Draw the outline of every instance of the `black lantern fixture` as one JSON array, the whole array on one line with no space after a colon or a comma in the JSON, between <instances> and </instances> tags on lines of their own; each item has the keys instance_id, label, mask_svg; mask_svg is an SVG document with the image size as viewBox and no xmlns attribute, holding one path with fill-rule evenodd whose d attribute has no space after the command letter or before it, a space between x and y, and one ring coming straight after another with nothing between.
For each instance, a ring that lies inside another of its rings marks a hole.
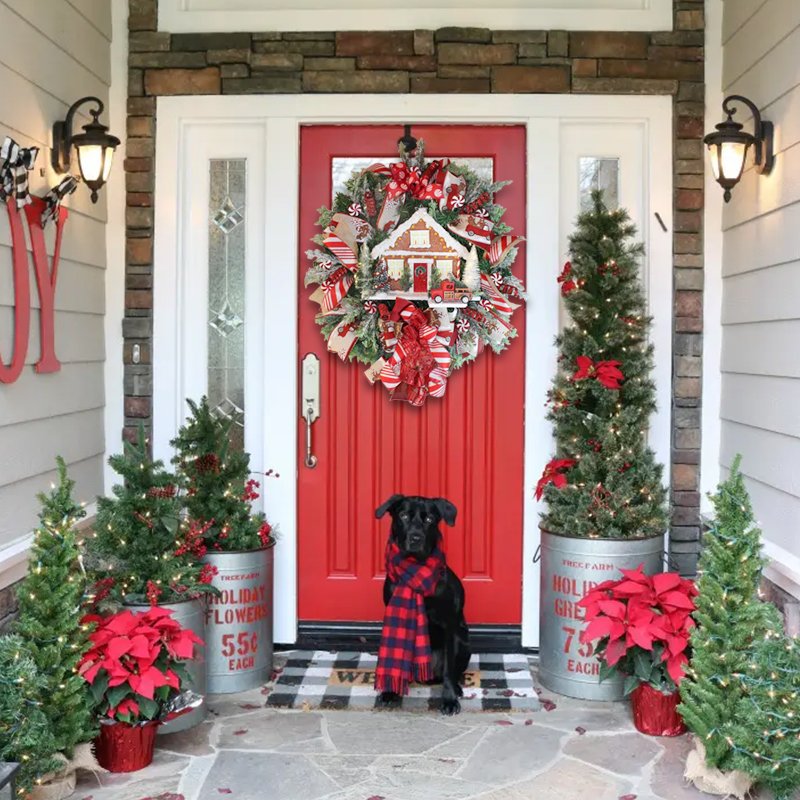
<instances>
[{"instance_id":1,"label":"black lantern fixture","mask_svg":"<svg viewBox=\"0 0 800 800\"><path fill-rule=\"evenodd\" d=\"M95 97L84 97L76 102L70 107L64 120L54 123L53 128L52 166L59 173L69 172L71 157L71 149L74 144L77 153L79 168L83 180L91 190L91 198L93 203L97 202L99 190L106 182L110 172L114 151L121 141L108 133L108 127L102 124L98 119L104 108L102 101ZM91 121L83 127L83 133L72 135L73 119L77 109L85 103L95 103L97 108L90 109Z\"/></svg>"},{"instance_id":2,"label":"black lantern fixture","mask_svg":"<svg viewBox=\"0 0 800 800\"><path fill-rule=\"evenodd\" d=\"M739 95L732 95L725 98L722 105L723 110L727 115L727 119L715 126L716 130L705 136L704 141L708 148L712 171L717 182L723 187L725 203L730 200L732 188L739 182L743 171L749 146L753 146L755 168L759 174L769 174L774 162L773 147L773 124L762 119L758 108L748 99ZM733 117L736 112L735 103L744 104L752 112L754 128L753 134L744 131L741 123L734 122Z\"/></svg>"}]
</instances>

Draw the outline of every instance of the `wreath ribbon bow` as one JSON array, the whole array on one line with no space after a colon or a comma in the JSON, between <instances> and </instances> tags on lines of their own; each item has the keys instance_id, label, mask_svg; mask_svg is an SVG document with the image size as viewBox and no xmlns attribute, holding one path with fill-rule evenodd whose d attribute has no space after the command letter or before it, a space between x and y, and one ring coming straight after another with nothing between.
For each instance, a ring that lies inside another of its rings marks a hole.
<instances>
[{"instance_id":1,"label":"wreath ribbon bow","mask_svg":"<svg viewBox=\"0 0 800 800\"><path fill-rule=\"evenodd\" d=\"M18 209L32 202L28 189L28 172L32 170L39 151L38 147L23 148L10 137L6 137L0 149L0 200L4 201L14 196Z\"/></svg>"},{"instance_id":2,"label":"wreath ribbon bow","mask_svg":"<svg viewBox=\"0 0 800 800\"><path fill-rule=\"evenodd\" d=\"M441 160L434 160L429 163L422 173L417 167L410 167L404 162L396 162L389 165L390 179L386 190L387 196L391 199L398 198L410 193L415 199L422 200L432 199L439 200L444 194L443 186L445 161Z\"/></svg>"},{"instance_id":3,"label":"wreath ribbon bow","mask_svg":"<svg viewBox=\"0 0 800 800\"><path fill-rule=\"evenodd\" d=\"M402 385L406 386L407 395L405 399L413 405L422 406L428 395L439 397L444 396L451 358L447 345L441 341L437 329L430 324L421 310L408 301L398 300L392 313L393 319L404 322L395 350L380 371L380 380L392 393Z\"/></svg>"},{"instance_id":4,"label":"wreath ribbon bow","mask_svg":"<svg viewBox=\"0 0 800 800\"><path fill-rule=\"evenodd\" d=\"M49 222L57 219L62 202L65 197L74 193L78 185L78 180L74 176L68 175L61 180L57 185L51 188L43 198L46 204L41 216L42 227Z\"/></svg>"}]
</instances>

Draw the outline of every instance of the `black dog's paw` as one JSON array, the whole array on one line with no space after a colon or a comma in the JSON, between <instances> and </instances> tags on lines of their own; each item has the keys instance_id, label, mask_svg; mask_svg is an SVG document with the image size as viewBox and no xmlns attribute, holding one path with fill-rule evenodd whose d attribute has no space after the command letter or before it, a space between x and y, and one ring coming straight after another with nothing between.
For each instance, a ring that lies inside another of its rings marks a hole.
<instances>
[{"instance_id":1,"label":"black dog's paw","mask_svg":"<svg viewBox=\"0 0 800 800\"><path fill-rule=\"evenodd\" d=\"M384 691L378 696L378 705L382 707L391 708L400 706L402 699L400 695L394 692Z\"/></svg>"},{"instance_id":2,"label":"black dog's paw","mask_svg":"<svg viewBox=\"0 0 800 800\"><path fill-rule=\"evenodd\" d=\"M457 684L456 687L456 693L458 697L463 697L464 693L463 688L461 685Z\"/></svg>"},{"instance_id":3,"label":"black dog's paw","mask_svg":"<svg viewBox=\"0 0 800 800\"><path fill-rule=\"evenodd\" d=\"M461 712L461 706L459 701L456 697L451 699L443 699L441 708L441 712L443 715L450 716L458 714Z\"/></svg>"}]
</instances>

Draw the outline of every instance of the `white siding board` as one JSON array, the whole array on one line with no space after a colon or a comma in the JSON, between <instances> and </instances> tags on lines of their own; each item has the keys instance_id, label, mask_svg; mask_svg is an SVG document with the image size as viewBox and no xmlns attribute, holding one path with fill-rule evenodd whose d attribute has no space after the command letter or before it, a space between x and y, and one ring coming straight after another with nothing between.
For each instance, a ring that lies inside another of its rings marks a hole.
<instances>
[{"instance_id":1,"label":"white siding board","mask_svg":"<svg viewBox=\"0 0 800 800\"><path fill-rule=\"evenodd\" d=\"M744 95L753 101L758 107L762 108L800 83L800 60L796 57L800 49L800 27L797 27L763 56L754 69L731 81L723 79L723 85L727 94L735 93Z\"/></svg>"},{"instance_id":2,"label":"white siding board","mask_svg":"<svg viewBox=\"0 0 800 800\"><path fill-rule=\"evenodd\" d=\"M723 338L722 371L755 375L783 376L800 378L800 360L794 343L800 342L800 321L787 321L752 323L724 327Z\"/></svg>"},{"instance_id":3,"label":"white siding board","mask_svg":"<svg viewBox=\"0 0 800 800\"><path fill-rule=\"evenodd\" d=\"M69 214L62 239L61 258L70 261L83 263L101 268L105 268L105 226L103 222L86 216L76 211ZM11 235L5 210L0 208L0 245L11 248ZM55 227L51 224L46 228L46 240L48 247L48 254L52 255L52 244ZM86 187L79 187L77 192L86 191Z\"/></svg>"},{"instance_id":4,"label":"white siding board","mask_svg":"<svg viewBox=\"0 0 800 800\"><path fill-rule=\"evenodd\" d=\"M757 13L751 16L726 43L723 62L723 84L728 85L754 66L760 59L791 31L800 24L800 4L794 0L767 0ZM775 25L775 18L780 18L781 26Z\"/></svg>"},{"instance_id":5,"label":"white siding board","mask_svg":"<svg viewBox=\"0 0 800 800\"><path fill-rule=\"evenodd\" d=\"M726 43L736 32L741 27L755 14L764 6L766 0L725 0L724 5L723 27L722 34L723 42Z\"/></svg>"},{"instance_id":6,"label":"white siding board","mask_svg":"<svg viewBox=\"0 0 800 800\"><path fill-rule=\"evenodd\" d=\"M800 380L794 378L735 374L723 374L722 379L721 406L720 413L722 419L794 437L800 439Z\"/></svg>"},{"instance_id":7,"label":"white siding board","mask_svg":"<svg viewBox=\"0 0 800 800\"><path fill-rule=\"evenodd\" d=\"M755 219L744 221L739 225L725 232L724 241L723 276L727 277L738 274L800 259L800 204L794 204L780 209Z\"/></svg>"},{"instance_id":8,"label":"white siding board","mask_svg":"<svg viewBox=\"0 0 800 800\"><path fill-rule=\"evenodd\" d=\"M55 316L55 349L56 355L61 363L96 362L104 360L103 320L102 314L80 314L62 311ZM7 364L12 349L13 331L13 310L7 307L0 307L0 355ZM40 357L39 312L35 308L31 313L29 341L25 365L34 365ZM15 384L7 385L0 384L0 390L14 396ZM44 389L47 385L48 373L38 376ZM52 399L54 414L58 408L59 398L54 396Z\"/></svg>"},{"instance_id":9,"label":"white siding board","mask_svg":"<svg viewBox=\"0 0 800 800\"><path fill-rule=\"evenodd\" d=\"M797 300L800 296L800 260L728 277L724 282L722 323L727 324L766 321L800 319L800 305Z\"/></svg>"},{"instance_id":10,"label":"white siding board","mask_svg":"<svg viewBox=\"0 0 800 800\"><path fill-rule=\"evenodd\" d=\"M741 453L744 473L764 483L796 497L800 496L800 439L766 430L723 420L722 425L721 463L730 464L737 453Z\"/></svg>"},{"instance_id":11,"label":"white siding board","mask_svg":"<svg viewBox=\"0 0 800 800\"><path fill-rule=\"evenodd\" d=\"M800 8L798 0L724 0L724 83L727 93L743 94L752 100L775 126L776 165L769 176L758 175L750 165L723 211L723 271L721 381L721 464L729 466L737 452L743 455L742 467L765 538L775 559L774 573L793 577L784 585L800 597L800 535L800 357L796 354L800 333L800 181Z\"/></svg>"},{"instance_id":12,"label":"white siding board","mask_svg":"<svg viewBox=\"0 0 800 800\"><path fill-rule=\"evenodd\" d=\"M110 43L112 36L112 0L66 0L72 6L92 25L100 31Z\"/></svg>"},{"instance_id":13,"label":"white siding board","mask_svg":"<svg viewBox=\"0 0 800 800\"><path fill-rule=\"evenodd\" d=\"M47 472L7 486L0 486L0 542L6 544L34 529L37 522L39 506L36 496L37 492L48 491L51 483L56 479L55 458L60 452L55 441L45 443L52 467ZM69 475L76 482L75 497L84 502L93 502L102 489L101 481L103 454L97 454L81 462L69 464Z\"/></svg>"},{"instance_id":14,"label":"white siding board","mask_svg":"<svg viewBox=\"0 0 800 800\"><path fill-rule=\"evenodd\" d=\"M4 5L0 5L0 62L27 78L30 82L48 91L56 97L69 105L82 96L93 95L103 98L107 96L107 85L90 70L83 66L72 57L57 47L38 31ZM36 4L43 14L47 14L49 5Z\"/></svg>"},{"instance_id":15,"label":"white siding board","mask_svg":"<svg viewBox=\"0 0 800 800\"><path fill-rule=\"evenodd\" d=\"M102 362L64 364L59 372L47 375L39 375L29 368L25 369L19 379L13 386L13 392L0 384L0 427L7 426L50 417L54 411L53 397L58 398L58 413L64 415L95 408L104 395Z\"/></svg>"},{"instance_id":16,"label":"white siding board","mask_svg":"<svg viewBox=\"0 0 800 800\"><path fill-rule=\"evenodd\" d=\"M92 314L103 314L105 302L105 290L104 271L99 268L60 259L56 286L55 301L56 312L68 311ZM0 245L0 306L12 307L14 302L14 282L12 270L12 256L10 248ZM40 300L32 265L30 269L31 307L40 308Z\"/></svg>"},{"instance_id":17,"label":"white siding board","mask_svg":"<svg viewBox=\"0 0 800 800\"><path fill-rule=\"evenodd\" d=\"M35 527L38 507L36 492L46 490L55 474L55 455L63 453L78 484L78 495L90 501L102 490L104 439L104 332L106 241L106 201L104 192L98 205L92 204L87 189L82 186L63 203L70 213L63 236L55 303L55 350L62 366L58 372L38 375L32 367L40 358L38 297L31 254L26 253L32 305L25 368L14 384L0 384L0 587L6 584L3 546L26 535ZM51 128L55 121L64 117L69 106L82 96L95 95L107 102L110 71L111 2L103 0L0 0L0 135L10 135L24 147L39 146L39 157L29 177L32 193L42 196L60 177L50 167ZM0 355L6 363L13 349L13 289L11 239L6 210L0 208ZM54 247L54 226L48 225L45 236L49 257ZM75 119L77 129L90 119L83 110ZM27 224L23 224L28 247Z\"/></svg>"},{"instance_id":18,"label":"white siding board","mask_svg":"<svg viewBox=\"0 0 800 800\"><path fill-rule=\"evenodd\" d=\"M32 27L90 71L107 86L110 84L110 60L109 39L92 25L86 25L87 20L69 2L49 2L47 13L42 13L40 4L29 0L0 0L6 6L23 19Z\"/></svg>"},{"instance_id":19,"label":"white siding board","mask_svg":"<svg viewBox=\"0 0 800 800\"><path fill-rule=\"evenodd\" d=\"M60 454L69 462L76 462L104 452L103 412L101 407L80 412L37 420L0 428L0 471L6 478L6 485L11 484L49 471L56 454ZM53 440L53 424L60 426L57 445Z\"/></svg>"},{"instance_id":20,"label":"white siding board","mask_svg":"<svg viewBox=\"0 0 800 800\"><path fill-rule=\"evenodd\" d=\"M768 105L762 111L763 118L769 120L778 120L779 122L774 132L774 152L779 154L788 149L800 141L800 86L796 86L787 93Z\"/></svg>"}]
</instances>

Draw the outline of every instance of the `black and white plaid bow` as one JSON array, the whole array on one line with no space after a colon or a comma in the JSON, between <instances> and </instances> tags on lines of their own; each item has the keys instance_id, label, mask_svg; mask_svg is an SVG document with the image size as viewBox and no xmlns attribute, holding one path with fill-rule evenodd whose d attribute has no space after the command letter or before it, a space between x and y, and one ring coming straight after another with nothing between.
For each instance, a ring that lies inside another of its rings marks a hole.
<instances>
[{"instance_id":1,"label":"black and white plaid bow","mask_svg":"<svg viewBox=\"0 0 800 800\"><path fill-rule=\"evenodd\" d=\"M46 204L41 216L41 221L43 228L50 221L57 218L59 208L63 199L74 192L78 184L78 179L72 175L68 175L61 180L57 185L51 188L43 198Z\"/></svg>"},{"instance_id":2,"label":"black and white plaid bow","mask_svg":"<svg viewBox=\"0 0 800 800\"><path fill-rule=\"evenodd\" d=\"M33 167L39 151L38 147L24 148L20 147L12 138L6 136L0 149L0 200L4 201L8 198L15 197L17 208L21 208L31 202L28 186L28 173Z\"/></svg>"}]
</instances>

